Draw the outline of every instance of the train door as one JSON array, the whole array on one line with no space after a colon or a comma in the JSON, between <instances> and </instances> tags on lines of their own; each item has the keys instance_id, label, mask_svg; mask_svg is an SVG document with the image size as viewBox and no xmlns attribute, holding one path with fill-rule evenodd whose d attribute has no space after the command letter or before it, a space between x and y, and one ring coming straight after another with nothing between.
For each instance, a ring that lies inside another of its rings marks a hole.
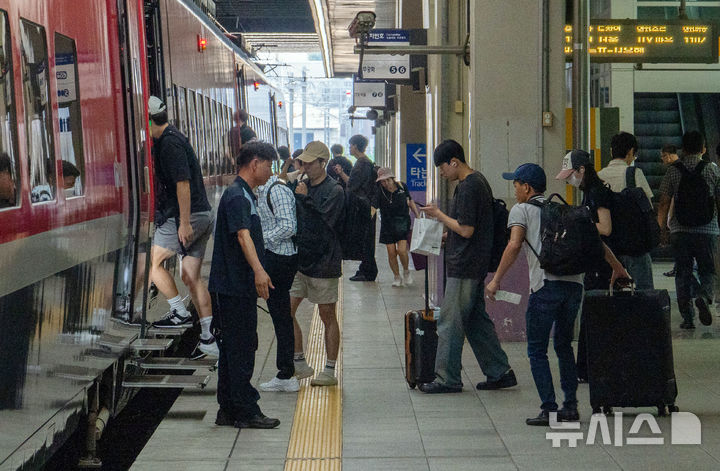
<instances>
[{"instance_id":1,"label":"train door","mask_svg":"<svg viewBox=\"0 0 720 471\"><path fill-rule=\"evenodd\" d=\"M270 120L270 125L271 141L276 149L279 145L278 133L277 122L277 108L276 97L274 93L270 94L269 92Z\"/></svg>"},{"instance_id":2,"label":"train door","mask_svg":"<svg viewBox=\"0 0 720 471\"><path fill-rule=\"evenodd\" d=\"M116 310L133 320L144 319L148 285L147 278L149 272L152 218L154 212L152 191L152 161L150 154L148 119L146 102L148 97L143 20L143 0L117 0L118 10L118 25L126 123L126 138L128 142L128 157L127 162L130 187L130 199L129 242L119 265L116 287L117 299Z\"/></svg>"}]
</instances>

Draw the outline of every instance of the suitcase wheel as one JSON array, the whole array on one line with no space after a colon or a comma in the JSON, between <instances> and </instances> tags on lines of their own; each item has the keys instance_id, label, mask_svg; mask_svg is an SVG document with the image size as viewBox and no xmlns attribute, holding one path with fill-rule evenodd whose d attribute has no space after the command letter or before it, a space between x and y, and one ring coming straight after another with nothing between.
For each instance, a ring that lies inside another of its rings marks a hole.
<instances>
[{"instance_id":1,"label":"suitcase wheel","mask_svg":"<svg viewBox=\"0 0 720 471\"><path fill-rule=\"evenodd\" d=\"M602 414L602 408L600 407L593 407L592 410L592 414Z\"/></svg>"},{"instance_id":2,"label":"suitcase wheel","mask_svg":"<svg viewBox=\"0 0 720 471\"><path fill-rule=\"evenodd\" d=\"M664 405L659 405L658 407L657 405L658 415L660 417L662 417L668 415L666 410L666 406Z\"/></svg>"},{"instance_id":3,"label":"suitcase wheel","mask_svg":"<svg viewBox=\"0 0 720 471\"><path fill-rule=\"evenodd\" d=\"M608 406L604 406L604 413L605 415L609 415L613 414L613 410L612 407Z\"/></svg>"},{"instance_id":4,"label":"suitcase wheel","mask_svg":"<svg viewBox=\"0 0 720 471\"><path fill-rule=\"evenodd\" d=\"M416 383L408 383L409 388L411 389L415 389L416 387Z\"/></svg>"},{"instance_id":5,"label":"suitcase wheel","mask_svg":"<svg viewBox=\"0 0 720 471\"><path fill-rule=\"evenodd\" d=\"M668 406L669 413L670 412L679 412L679 407L674 404L672 404Z\"/></svg>"}]
</instances>

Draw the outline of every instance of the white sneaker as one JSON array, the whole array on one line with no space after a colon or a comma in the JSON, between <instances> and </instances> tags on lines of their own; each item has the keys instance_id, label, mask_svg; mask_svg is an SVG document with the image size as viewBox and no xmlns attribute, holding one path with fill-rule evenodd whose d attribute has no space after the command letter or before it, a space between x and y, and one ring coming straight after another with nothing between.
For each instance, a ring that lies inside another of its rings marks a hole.
<instances>
[{"instance_id":1,"label":"white sneaker","mask_svg":"<svg viewBox=\"0 0 720 471\"><path fill-rule=\"evenodd\" d=\"M404 285L407 286L411 286L414 284L414 280L413 279L410 271L406 271L408 272L404 272Z\"/></svg>"},{"instance_id":2,"label":"white sneaker","mask_svg":"<svg viewBox=\"0 0 720 471\"><path fill-rule=\"evenodd\" d=\"M201 338L197 347L198 351L199 350L208 356L216 358L219 357L219 349L216 341L214 337L209 338L211 339L205 340Z\"/></svg>"},{"instance_id":3,"label":"white sneaker","mask_svg":"<svg viewBox=\"0 0 720 471\"><path fill-rule=\"evenodd\" d=\"M295 392L299 391L300 387L299 383L296 377L292 377L289 379L280 379L277 377L273 377L269 382L263 383L259 385L260 390L268 392L270 391L283 392Z\"/></svg>"},{"instance_id":4,"label":"white sneaker","mask_svg":"<svg viewBox=\"0 0 720 471\"><path fill-rule=\"evenodd\" d=\"M402 279L398 276L397 278L396 276L392 284L393 287L402 287Z\"/></svg>"},{"instance_id":5,"label":"white sneaker","mask_svg":"<svg viewBox=\"0 0 720 471\"><path fill-rule=\"evenodd\" d=\"M308 365L305 361L301 362L294 362L295 370L295 377L299 380L314 376L314 369Z\"/></svg>"}]
</instances>

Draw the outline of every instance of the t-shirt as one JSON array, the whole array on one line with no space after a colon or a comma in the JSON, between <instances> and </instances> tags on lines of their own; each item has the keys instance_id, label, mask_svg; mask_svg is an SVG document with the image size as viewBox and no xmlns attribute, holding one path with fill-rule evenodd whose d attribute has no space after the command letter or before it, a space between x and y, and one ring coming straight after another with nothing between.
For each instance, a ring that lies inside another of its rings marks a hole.
<instances>
[{"instance_id":1,"label":"t-shirt","mask_svg":"<svg viewBox=\"0 0 720 471\"><path fill-rule=\"evenodd\" d=\"M359 197L368 201L373 206L377 204L375 200L376 196L376 184L374 176L374 164L366 157L358 158L350 173L347 185L347 189Z\"/></svg>"},{"instance_id":2,"label":"t-shirt","mask_svg":"<svg viewBox=\"0 0 720 471\"><path fill-rule=\"evenodd\" d=\"M541 236L540 232L541 228L541 208L532 204L526 203L518 203L511 208L508 219L508 228L519 226L524 228L526 232L526 244L531 244L532 248L526 248L526 256L529 268L529 286L531 294L543 288L545 280L552 280L567 281L582 284L583 280L583 275L558 276L544 271L541 267L537 255L531 250L534 249L539 256L542 248ZM530 199L533 201L544 202L545 198L541 194Z\"/></svg>"},{"instance_id":3,"label":"t-shirt","mask_svg":"<svg viewBox=\"0 0 720 471\"><path fill-rule=\"evenodd\" d=\"M340 183L344 188L346 185L344 181L338 175L335 170L335 165L340 165L346 175L350 176L353 166L349 159L341 155L333 157L328 163L327 168L327 174L334 179Z\"/></svg>"},{"instance_id":4,"label":"t-shirt","mask_svg":"<svg viewBox=\"0 0 720 471\"><path fill-rule=\"evenodd\" d=\"M211 207L208 201L198 160L192 147L184 136L173 125L168 125L159 138L155 140L153 148L156 174L160 188L158 188L157 207L167 218L179 216L179 209L177 197L177 182L188 181L190 187L191 213L210 211Z\"/></svg>"},{"instance_id":5,"label":"t-shirt","mask_svg":"<svg viewBox=\"0 0 720 471\"><path fill-rule=\"evenodd\" d=\"M627 187L627 172L630 167L623 159L612 159L607 166L598 172L598 176L615 192L619 192ZM635 179L635 187L642 189L650 201L652 201L653 195L652 191L642 170L638 167L634 167Z\"/></svg>"},{"instance_id":6,"label":"t-shirt","mask_svg":"<svg viewBox=\"0 0 720 471\"><path fill-rule=\"evenodd\" d=\"M245 229L249 230L258 257L262 264L265 251L260 217L257 210L257 200L250 187L241 177L237 177L233 183L226 189L221 198L217 211L214 244L208 288L210 292L239 297L257 298L253 270L247 261L238 240L238 231Z\"/></svg>"},{"instance_id":7,"label":"t-shirt","mask_svg":"<svg viewBox=\"0 0 720 471\"><path fill-rule=\"evenodd\" d=\"M583 200L582 204L588 207L591 211L594 222L599 222L598 209L602 207L611 211L613 199L612 190L601 184L600 184L584 191Z\"/></svg>"},{"instance_id":8,"label":"t-shirt","mask_svg":"<svg viewBox=\"0 0 720 471\"><path fill-rule=\"evenodd\" d=\"M453 231L448 232L445 251L446 268L448 277L467 279L484 279L487 274L493 241L492 202L492 193L488 182L480 172L475 171L459 182L455 190L451 205L449 216L457 220L459 224L474 227L473 235L468 239L464 238Z\"/></svg>"},{"instance_id":9,"label":"t-shirt","mask_svg":"<svg viewBox=\"0 0 720 471\"><path fill-rule=\"evenodd\" d=\"M378 191L379 195L378 200L379 209L381 213L381 217L385 220L397 216L405 216L409 217L408 201L412 199L406 185L401 182L397 182L397 189L391 193L381 186Z\"/></svg>"}]
</instances>

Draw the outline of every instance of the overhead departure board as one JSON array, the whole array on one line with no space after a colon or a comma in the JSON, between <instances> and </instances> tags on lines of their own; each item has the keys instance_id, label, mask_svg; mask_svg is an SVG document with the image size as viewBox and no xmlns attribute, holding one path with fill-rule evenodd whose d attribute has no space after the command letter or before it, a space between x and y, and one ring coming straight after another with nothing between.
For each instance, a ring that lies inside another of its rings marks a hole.
<instances>
[{"instance_id":1,"label":"overhead departure board","mask_svg":"<svg viewBox=\"0 0 720 471\"><path fill-rule=\"evenodd\" d=\"M665 63L709 63L718 62L718 30L714 23L689 20L592 20L589 29L589 50L591 61L596 62ZM566 25L564 31L565 54L571 58L573 49L572 26Z\"/></svg>"}]
</instances>

